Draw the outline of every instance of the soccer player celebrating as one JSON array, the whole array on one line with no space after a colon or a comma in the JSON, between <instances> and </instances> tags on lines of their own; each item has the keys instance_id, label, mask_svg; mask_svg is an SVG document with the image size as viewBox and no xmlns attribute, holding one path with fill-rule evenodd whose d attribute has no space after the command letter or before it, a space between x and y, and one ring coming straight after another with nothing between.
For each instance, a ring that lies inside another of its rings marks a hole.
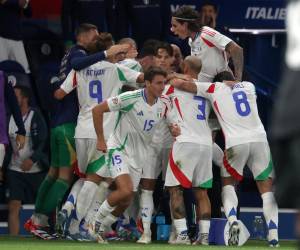
<instances>
[{"instance_id":1,"label":"soccer player celebrating","mask_svg":"<svg viewBox=\"0 0 300 250\"><path fill-rule=\"evenodd\" d=\"M168 122L171 131L175 136L179 134L178 126L174 125L177 121L176 116L172 116L170 100L164 96L161 96L164 89L167 73L162 69L155 67L150 67L145 73L145 77L146 88L125 93L109 99L96 106L93 110L94 125L97 135L97 149L105 153L108 152L107 166L111 175L115 182L116 186L116 190L111 192L98 211L95 220L90 226L89 231L98 237L98 242L104 242L103 233L107 226L111 225L123 211L127 208L131 201L133 194L137 190L142 174L143 164L147 163L149 145L152 139L153 133L155 129L160 122ZM104 135L103 124L103 113L112 111L119 111L113 133L106 144Z\"/></svg>"},{"instance_id":2,"label":"soccer player celebrating","mask_svg":"<svg viewBox=\"0 0 300 250\"><path fill-rule=\"evenodd\" d=\"M96 147L97 143L95 130L93 126L92 117L92 110L97 104L110 97L118 94L122 85L129 82L133 83L145 81L142 73L137 72L126 67L105 61L101 61L91 66L79 71L72 70L59 89L55 93L55 97L59 99L63 98L74 89L76 88L80 107L80 110L75 131L75 140L79 169L80 173L86 175L84 183L77 197L75 218L72 218L69 231L71 237L77 239L85 234L77 235L78 230L81 229L79 226L82 219L86 216L89 209L92 204L94 197L97 193L98 186L103 178L99 177L109 177L104 167L105 163L105 155L101 152L97 151ZM106 140L113 131L113 123L116 117L112 114L107 114L104 119L105 133ZM104 41L99 40L100 43L99 50L106 49Z\"/></svg>"},{"instance_id":3,"label":"soccer player celebrating","mask_svg":"<svg viewBox=\"0 0 300 250\"><path fill-rule=\"evenodd\" d=\"M257 108L255 88L253 84L245 81L241 82L235 81L231 72L226 71L219 73L216 77L216 83L200 82L191 82L179 79L172 80L172 84L176 87L207 98L211 103L219 121L225 136L226 147L224 161L224 165L227 171L222 173L223 185L222 197L225 214L230 224L228 245L237 245L239 242L239 234L240 230L236 215L238 200L234 188L234 179L240 182L243 178L243 169L246 164L252 172L263 201L263 212L268 228L268 239L270 246L278 246L278 208L272 190L273 168L271 155L265 131L262 123L259 117Z\"/></svg>"}]
</instances>

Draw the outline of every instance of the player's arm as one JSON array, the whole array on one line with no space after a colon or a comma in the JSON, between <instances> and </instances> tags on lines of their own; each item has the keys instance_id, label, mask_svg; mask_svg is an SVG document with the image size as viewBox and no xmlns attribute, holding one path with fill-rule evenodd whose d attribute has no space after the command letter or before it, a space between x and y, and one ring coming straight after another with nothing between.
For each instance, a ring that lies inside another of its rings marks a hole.
<instances>
[{"instance_id":1,"label":"player's arm","mask_svg":"<svg viewBox=\"0 0 300 250\"><path fill-rule=\"evenodd\" d=\"M105 153L107 152L107 146L105 140L103 126L103 114L106 112L110 112L110 110L107 101L104 101L93 108L92 112L93 118L94 127L97 135L97 150L101 151Z\"/></svg>"},{"instance_id":2,"label":"player's arm","mask_svg":"<svg viewBox=\"0 0 300 250\"><path fill-rule=\"evenodd\" d=\"M232 41L226 45L225 49L232 59L232 60L234 67L234 75L236 80L241 81L242 79L243 67L244 63L243 48L233 41Z\"/></svg>"},{"instance_id":3,"label":"player's arm","mask_svg":"<svg viewBox=\"0 0 300 250\"><path fill-rule=\"evenodd\" d=\"M134 83L144 83L144 73L138 72L127 67L122 65L117 65L117 69L119 80L121 81L125 84L131 85Z\"/></svg>"},{"instance_id":4,"label":"player's arm","mask_svg":"<svg viewBox=\"0 0 300 250\"><path fill-rule=\"evenodd\" d=\"M77 87L77 74L73 69L68 75L64 82L61 84L60 88L55 91L54 93L54 97L59 100L63 99L64 97L74 89Z\"/></svg>"},{"instance_id":5,"label":"player's arm","mask_svg":"<svg viewBox=\"0 0 300 250\"><path fill-rule=\"evenodd\" d=\"M166 96L164 97L162 97L164 101L163 101L165 106L164 115L165 121L168 126L170 132L173 137L176 137L180 135L181 133L181 132L179 124L181 119L179 117L177 111L176 113L173 107L171 98L170 98Z\"/></svg>"},{"instance_id":6,"label":"player's arm","mask_svg":"<svg viewBox=\"0 0 300 250\"><path fill-rule=\"evenodd\" d=\"M196 94L197 93L197 89L196 85L193 80L188 81L183 79L175 78L171 80L170 79L169 83L176 88L177 88L184 91Z\"/></svg>"}]
</instances>

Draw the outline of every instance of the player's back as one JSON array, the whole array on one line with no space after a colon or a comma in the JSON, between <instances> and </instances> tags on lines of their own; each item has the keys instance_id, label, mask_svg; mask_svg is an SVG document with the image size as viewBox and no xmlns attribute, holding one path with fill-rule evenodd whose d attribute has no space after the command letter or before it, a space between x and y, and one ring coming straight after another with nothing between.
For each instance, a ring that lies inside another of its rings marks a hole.
<instances>
[{"instance_id":1,"label":"player's back","mask_svg":"<svg viewBox=\"0 0 300 250\"><path fill-rule=\"evenodd\" d=\"M174 109L178 112L178 116L182 118L182 121L179 123L181 131L181 135L176 138L177 141L182 142L189 142L202 144L211 146L212 142L211 131L208 125L208 121L207 121L210 111L210 102L203 97L195 95L187 92L174 89L174 93L173 100Z\"/></svg>"},{"instance_id":2,"label":"player's back","mask_svg":"<svg viewBox=\"0 0 300 250\"><path fill-rule=\"evenodd\" d=\"M249 82L240 82L231 87L228 86L224 83L216 83L214 92L212 95L214 109L219 119L223 131L225 135L226 145L227 148L231 146L247 142L262 141L266 141L266 134L258 113L256 98L255 88L253 84Z\"/></svg>"}]
</instances>

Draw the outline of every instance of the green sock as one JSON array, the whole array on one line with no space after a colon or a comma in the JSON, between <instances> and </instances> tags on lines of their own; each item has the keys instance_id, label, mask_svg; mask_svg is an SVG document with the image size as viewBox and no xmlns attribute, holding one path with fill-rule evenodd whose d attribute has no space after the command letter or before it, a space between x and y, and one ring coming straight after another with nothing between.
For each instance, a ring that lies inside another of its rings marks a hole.
<instances>
[{"instance_id":1,"label":"green sock","mask_svg":"<svg viewBox=\"0 0 300 250\"><path fill-rule=\"evenodd\" d=\"M51 187L55 181L56 179L47 175L41 184L38 191L35 204L35 212L37 213L41 213L42 207L45 199Z\"/></svg>"},{"instance_id":2,"label":"green sock","mask_svg":"<svg viewBox=\"0 0 300 250\"><path fill-rule=\"evenodd\" d=\"M52 186L47 195L47 199L45 199L42 208L42 212L47 215L52 213L56 208L62 200L65 194L69 187L69 186L68 182L60 178L56 180L56 181Z\"/></svg>"}]
</instances>

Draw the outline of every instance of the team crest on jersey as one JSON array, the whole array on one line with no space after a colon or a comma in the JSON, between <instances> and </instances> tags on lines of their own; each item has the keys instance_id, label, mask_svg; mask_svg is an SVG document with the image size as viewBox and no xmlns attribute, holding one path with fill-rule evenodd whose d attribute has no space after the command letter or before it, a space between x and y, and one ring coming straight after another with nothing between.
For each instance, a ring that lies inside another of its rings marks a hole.
<instances>
[{"instance_id":1,"label":"team crest on jersey","mask_svg":"<svg viewBox=\"0 0 300 250\"><path fill-rule=\"evenodd\" d=\"M115 97L113 99L112 97L112 101L114 104L118 104L118 99L119 98Z\"/></svg>"},{"instance_id":2,"label":"team crest on jersey","mask_svg":"<svg viewBox=\"0 0 300 250\"><path fill-rule=\"evenodd\" d=\"M162 109L158 109L157 112L157 117L160 118L162 117Z\"/></svg>"}]
</instances>

